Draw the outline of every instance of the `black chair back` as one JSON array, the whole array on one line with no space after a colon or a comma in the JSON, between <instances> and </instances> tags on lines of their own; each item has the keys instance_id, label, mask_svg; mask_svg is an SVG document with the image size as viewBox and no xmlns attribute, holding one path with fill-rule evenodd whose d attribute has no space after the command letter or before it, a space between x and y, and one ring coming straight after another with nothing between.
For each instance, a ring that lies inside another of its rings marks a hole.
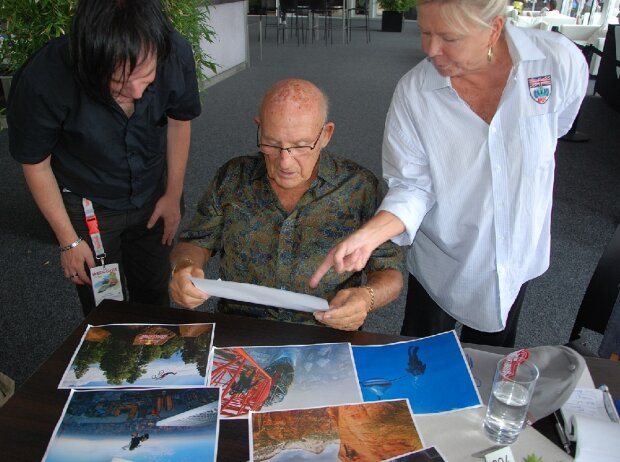
<instances>
[{"instance_id":1,"label":"black chair back","mask_svg":"<svg viewBox=\"0 0 620 462\"><path fill-rule=\"evenodd\" d=\"M593 274L585 293L572 330L570 341L578 339L582 328L586 328L602 334L605 330L620 290L620 226L618 226L613 237L603 253Z\"/></svg>"},{"instance_id":2,"label":"black chair back","mask_svg":"<svg viewBox=\"0 0 620 462\"><path fill-rule=\"evenodd\" d=\"M317 13L321 12L322 13L327 11L327 1L325 0L310 0L310 7L311 11Z\"/></svg>"},{"instance_id":3,"label":"black chair back","mask_svg":"<svg viewBox=\"0 0 620 462\"><path fill-rule=\"evenodd\" d=\"M298 4L298 0L280 0L280 8L282 12L289 13L296 13L297 11Z\"/></svg>"},{"instance_id":4,"label":"black chair back","mask_svg":"<svg viewBox=\"0 0 620 462\"><path fill-rule=\"evenodd\" d=\"M620 111L620 79L617 75L620 70L620 61L618 58L618 48L620 45L615 39L620 31L620 25L615 25L609 24L602 55L595 84L594 92L600 94L604 100L618 111Z\"/></svg>"},{"instance_id":5,"label":"black chair back","mask_svg":"<svg viewBox=\"0 0 620 462\"><path fill-rule=\"evenodd\" d=\"M276 10L276 0L261 0L260 5L261 14L265 14L268 12L275 12Z\"/></svg>"},{"instance_id":6,"label":"black chair back","mask_svg":"<svg viewBox=\"0 0 620 462\"><path fill-rule=\"evenodd\" d=\"M326 0L327 8L330 10L341 10L344 8L343 1L341 0Z\"/></svg>"},{"instance_id":7,"label":"black chair back","mask_svg":"<svg viewBox=\"0 0 620 462\"><path fill-rule=\"evenodd\" d=\"M368 0L355 0L355 7L354 9L356 14L361 15L368 15L369 13L369 9Z\"/></svg>"}]
</instances>

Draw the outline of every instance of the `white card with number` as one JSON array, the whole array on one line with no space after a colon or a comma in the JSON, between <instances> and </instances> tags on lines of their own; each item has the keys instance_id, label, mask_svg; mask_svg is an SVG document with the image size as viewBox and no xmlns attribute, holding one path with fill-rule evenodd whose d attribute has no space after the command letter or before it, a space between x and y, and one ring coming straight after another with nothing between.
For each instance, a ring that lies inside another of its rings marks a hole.
<instances>
[{"instance_id":1,"label":"white card with number","mask_svg":"<svg viewBox=\"0 0 620 462\"><path fill-rule=\"evenodd\" d=\"M505 446L501 448L489 453L485 454L484 458L486 462L516 462L513 455L510 446Z\"/></svg>"},{"instance_id":2,"label":"white card with number","mask_svg":"<svg viewBox=\"0 0 620 462\"><path fill-rule=\"evenodd\" d=\"M95 304L98 305L103 299L109 299L123 301L123 294L119 267L117 263L94 267L90 269L92 288L95 300Z\"/></svg>"}]
</instances>

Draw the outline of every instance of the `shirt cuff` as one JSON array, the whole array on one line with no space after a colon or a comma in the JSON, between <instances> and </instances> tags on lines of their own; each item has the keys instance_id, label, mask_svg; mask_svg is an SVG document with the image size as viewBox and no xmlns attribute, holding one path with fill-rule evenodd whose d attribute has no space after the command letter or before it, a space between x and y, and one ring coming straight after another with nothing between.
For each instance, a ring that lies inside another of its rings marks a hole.
<instances>
[{"instance_id":1,"label":"shirt cuff","mask_svg":"<svg viewBox=\"0 0 620 462\"><path fill-rule=\"evenodd\" d=\"M390 240L400 246L407 246L411 245L426 213L426 209L423 204L411 199L408 200L398 194L390 194L390 190L376 212L386 211L394 215L400 219L405 226L405 231L399 235L395 236Z\"/></svg>"}]
</instances>

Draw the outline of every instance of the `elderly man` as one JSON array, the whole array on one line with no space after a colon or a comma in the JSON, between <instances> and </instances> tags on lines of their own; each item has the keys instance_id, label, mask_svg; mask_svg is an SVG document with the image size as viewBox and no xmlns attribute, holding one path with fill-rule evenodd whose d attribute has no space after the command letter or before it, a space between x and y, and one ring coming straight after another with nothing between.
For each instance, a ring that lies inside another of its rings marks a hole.
<instances>
[{"instance_id":1,"label":"elderly man","mask_svg":"<svg viewBox=\"0 0 620 462\"><path fill-rule=\"evenodd\" d=\"M385 305L396 298L402 287L401 249L390 242L375 249L364 270L368 279L362 286L362 272L329 274L319 289L310 289L307 282L324 254L341 239L371 218L382 198L379 181L371 172L350 161L335 158L323 150L331 139L335 125L327 120L328 104L326 96L309 81L291 79L276 83L264 96L257 119L257 145L261 154L235 158L221 167L207 192L200 201L196 215L171 254L173 273L170 285L170 294L177 304L194 309L210 296L194 286L188 277L204 277L203 267L213 254L220 252L220 277L225 280L257 284L320 296L330 300L328 311L313 314L220 299L217 311L270 319L313 324L321 323L337 329L356 330L362 325L370 311Z\"/></svg>"}]
</instances>

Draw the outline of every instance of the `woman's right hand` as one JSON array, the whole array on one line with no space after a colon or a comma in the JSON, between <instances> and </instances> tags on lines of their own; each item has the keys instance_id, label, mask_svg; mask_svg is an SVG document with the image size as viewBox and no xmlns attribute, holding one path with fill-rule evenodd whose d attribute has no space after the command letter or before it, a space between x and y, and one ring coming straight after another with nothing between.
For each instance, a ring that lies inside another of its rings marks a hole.
<instances>
[{"instance_id":1,"label":"woman's right hand","mask_svg":"<svg viewBox=\"0 0 620 462\"><path fill-rule=\"evenodd\" d=\"M323 276L333 267L337 273L348 272L357 272L363 270L376 246L369 245L370 236L363 227L350 235L330 250L326 257L309 280L309 286L313 288L317 287Z\"/></svg>"},{"instance_id":2,"label":"woman's right hand","mask_svg":"<svg viewBox=\"0 0 620 462\"><path fill-rule=\"evenodd\" d=\"M361 227L331 249L326 257L309 280L310 288L316 288L324 275L333 267L337 273L362 271L365 267L374 250L389 239L404 232L406 227L398 217L387 211L380 211Z\"/></svg>"}]
</instances>

